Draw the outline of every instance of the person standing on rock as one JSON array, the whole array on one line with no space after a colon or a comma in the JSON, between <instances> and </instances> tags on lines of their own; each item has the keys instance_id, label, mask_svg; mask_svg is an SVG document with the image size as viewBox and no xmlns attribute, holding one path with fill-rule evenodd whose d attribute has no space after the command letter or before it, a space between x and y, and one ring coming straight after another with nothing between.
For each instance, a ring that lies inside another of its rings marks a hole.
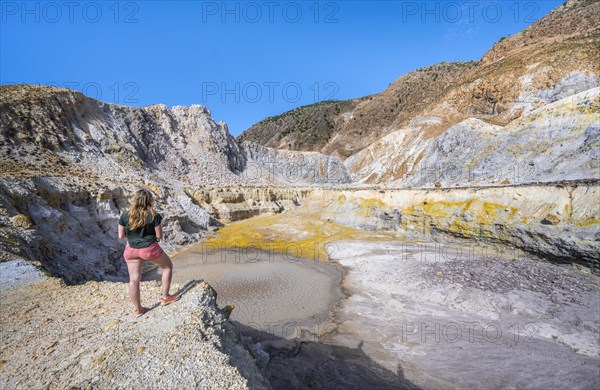
<instances>
[{"instance_id":1,"label":"person standing on rock","mask_svg":"<svg viewBox=\"0 0 600 390\"><path fill-rule=\"evenodd\" d=\"M129 276L129 294L135 309L135 315L140 316L147 312L148 308L141 306L140 297L140 284L143 264L145 260L152 262L162 269L162 295L160 299L162 306L180 299L180 295L170 295L169 291L172 277L173 265L169 257L162 249L158 243L162 237L162 216L154 210L154 199L152 193L146 189L141 189L136 192L130 201L132 207L122 213L119 220L118 233L119 239L128 238L124 254L124 258L127 264Z\"/></svg>"}]
</instances>

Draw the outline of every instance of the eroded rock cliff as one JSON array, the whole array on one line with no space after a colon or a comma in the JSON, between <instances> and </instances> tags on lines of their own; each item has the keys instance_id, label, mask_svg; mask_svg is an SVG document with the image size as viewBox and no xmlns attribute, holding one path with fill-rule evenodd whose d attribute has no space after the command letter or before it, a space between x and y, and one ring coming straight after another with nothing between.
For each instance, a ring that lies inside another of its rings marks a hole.
<instances>
[{"instance_id":1,"label":"eroded rock cliff","mask_svg":"<svg viewBox=\"0 0 600 390\"><path fill-rule=\"evenodd\" d=\"M596 274L600 274L600 242L598 205L600 201L600 186L596 184L566 184L538 186L534 185L487 188L471 188L440 190L382 190L312 191L311 198L319 199L327 205L322 212L320 218L334 221L342 225L377 231L394 231L399 237L412 241L430 241L437 236L465 238L471 242L498 243L517 250L523 250L545 259L582 265Z\"/></svg>"}]
</instances>

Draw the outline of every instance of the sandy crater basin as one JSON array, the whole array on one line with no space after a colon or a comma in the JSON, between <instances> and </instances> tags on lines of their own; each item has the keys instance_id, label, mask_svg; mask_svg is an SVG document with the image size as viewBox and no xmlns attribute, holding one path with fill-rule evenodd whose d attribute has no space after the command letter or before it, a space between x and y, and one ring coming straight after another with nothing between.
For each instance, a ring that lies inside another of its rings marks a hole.
<instances>
[{"instance_id":1,"label":"sandy crater basin","mask_svg":"<svg viewBox=\"0 0 600 390\"><path fill-rule=\"evenodd\" d=\"M175 282L184 282L191 279L204 279L217 290L219 306L231 304L235 306L231 319L253 328L278 333L276 329L283 329L287 327L287 337L295 337L295 325L309 325L329 320L329 312L342 296L340 285L342 277L341 272L335 264L327 264L282 253L248 248L227 248L208 251L205 246L199 244L173 257Z\"/></svg>"}]
</instances>

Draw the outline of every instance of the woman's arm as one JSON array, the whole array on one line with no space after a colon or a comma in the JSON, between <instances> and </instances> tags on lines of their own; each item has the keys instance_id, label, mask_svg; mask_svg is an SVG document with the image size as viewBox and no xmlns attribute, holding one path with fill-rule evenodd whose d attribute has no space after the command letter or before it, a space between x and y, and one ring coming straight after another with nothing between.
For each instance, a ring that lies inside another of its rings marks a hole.
<instances>
[{"instance_id":1,"label":"woman's arm","mask_svg":"<svg viewBox=\"0 0 600 390\"><path fill-rule=\"evenodd\" d=\"M155 231L156 237L160 240L162 240L163 236L162 229L162 225L157 225L159 226L155 226Z\"/></svg>"},{"instance_id":2,"label":"woman's arm","mask_svg":"<svg viewBox=\"0 0 600 390\"><path fill-rule=\"evenodd\" d=\"M118 228L118 235L119 239L123 239L126 238L126 230L125 226L119 225Z\"/></svg>"}]
</instances>

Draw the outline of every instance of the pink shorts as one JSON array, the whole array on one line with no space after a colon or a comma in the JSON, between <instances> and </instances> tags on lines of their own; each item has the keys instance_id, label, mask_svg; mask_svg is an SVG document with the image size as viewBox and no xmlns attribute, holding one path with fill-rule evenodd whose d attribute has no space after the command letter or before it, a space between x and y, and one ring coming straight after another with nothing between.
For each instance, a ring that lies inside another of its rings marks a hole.
<instances>
[{"instance_id":1,"label":"pink shorts","mask_svg":"<svg viewBox=\"0 0 600 390\"><path fill-rule=\"evenodd\" d=\"M156 260L161 257L164 252L157 242L154 243L147 247L143 248L132 248L127 242L124 253L124 257L126 262L140 259L147 260L152 262Z\"/></svg>"}]
</instances>

